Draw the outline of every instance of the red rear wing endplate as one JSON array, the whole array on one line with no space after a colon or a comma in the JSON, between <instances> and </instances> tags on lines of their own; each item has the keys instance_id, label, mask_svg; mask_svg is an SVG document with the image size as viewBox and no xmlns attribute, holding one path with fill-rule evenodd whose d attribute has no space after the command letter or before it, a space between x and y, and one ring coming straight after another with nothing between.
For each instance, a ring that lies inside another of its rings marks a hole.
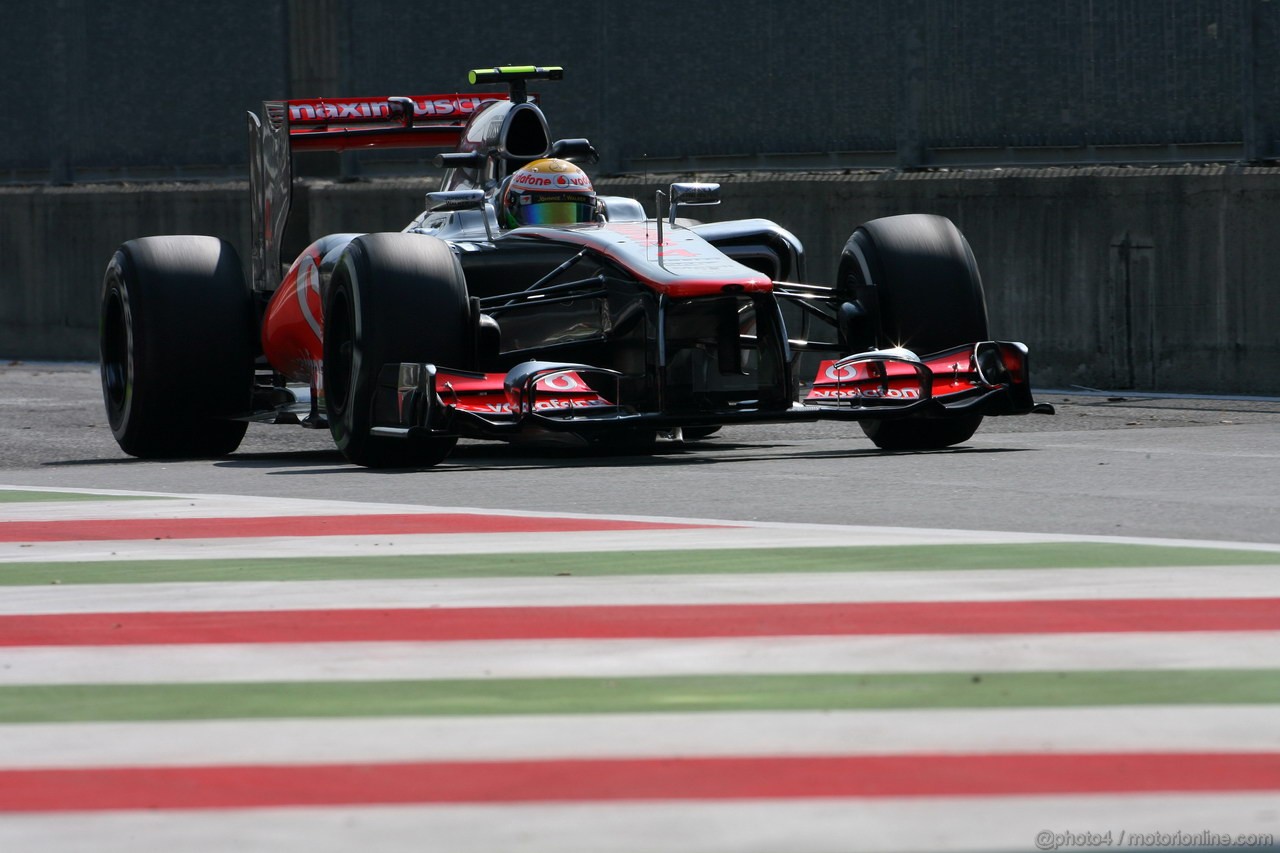
<instances>
[{"instance_id":1,"label":"red rear wing endplate","mask_svg":"<svg viewBox=\"0 0 1280 853\"><path fill-rule=\"evenodd\" d=\"M254 290L273 292L279 285L287 259L281 258L281 244L290 208L292 183L292 154L301 151L342 151L367 148L456 148L463 138L467 121L488 103L510 99L506 92L374 98L301 99L264 102L261 116L249 112L251 208L251 268Z\"/></svg>"}]
</instances>

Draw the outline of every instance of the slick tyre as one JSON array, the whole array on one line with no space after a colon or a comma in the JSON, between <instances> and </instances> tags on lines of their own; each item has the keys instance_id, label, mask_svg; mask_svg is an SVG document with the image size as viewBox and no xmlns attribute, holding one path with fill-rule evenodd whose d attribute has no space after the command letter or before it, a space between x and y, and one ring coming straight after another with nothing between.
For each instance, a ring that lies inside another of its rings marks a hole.
<instances>
[{"instance_id":1,"label":"slick tyre","mask_svg":"<svg viewBox=\"0 0 1280 853\"><path fill-rule=\"evenodd\" d=\"M464 369L471 367L475 345L468 293L462 269L448 245L435 238L417 234L384 233L365 235L352 240L335 267L324 300L323 374L326 410L333 439L350 462L372 468L421 468L438 464L455 448L456 437L401 438L371 435L374 395L379 371L385 363L424 362Z\"/></svg>"},{"instance_id":2,"label":"slick tyre","mask_svg":"<svg viewBox=\"0 0 1280 853\"><path fill-rule=\"evenodd\" d=\"M903 346L921 355L989 338L985 299L979 271L968 242L948 218L924 214L910 214L871 220L856 230L843 249L837 279L839 289L846 298L856 299L872 314L874 341L864 343L881 348ZM921 450L947 447L967 441L981 425L981 414L944 418L914 418L863 422L863 430L879 448L890 450Z\"/></svg>"},{"instance_id":3,"label":"slick tyre","mask_svg":"<svg viewBox=\"0 0 1280 853\"><path fill-rule=\"evenodd\" d=\"M124 452L140 458L210 458L234 452L245 435L248 422L230 419L250 412L255 354L253 304L236 250L225 240L201 236L164 236L128 241L117 250L106 270L102 289L99 344L102 388L107 415L115 439Z\"/></svg>"}]
</instances>

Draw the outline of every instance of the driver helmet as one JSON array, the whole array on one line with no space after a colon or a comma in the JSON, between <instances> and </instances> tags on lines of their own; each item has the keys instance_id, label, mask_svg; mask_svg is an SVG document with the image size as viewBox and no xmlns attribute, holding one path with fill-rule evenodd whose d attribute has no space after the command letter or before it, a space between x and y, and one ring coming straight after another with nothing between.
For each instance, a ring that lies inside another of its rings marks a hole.
<instances>
[{"instance_id":1,"label":"driver helmet","mask_svg":"<svg viewBox=\"0 0 1280 853\"><path fill-rule=\"evenodd\" d=\"M527 225L557 225L590 222L596 221L598 212L597 197L589 178L577 165L562 159L548 158L533 161L514 172L502 190L501 207L504 227L512 228Z\"/></svg>"}]
</instances>

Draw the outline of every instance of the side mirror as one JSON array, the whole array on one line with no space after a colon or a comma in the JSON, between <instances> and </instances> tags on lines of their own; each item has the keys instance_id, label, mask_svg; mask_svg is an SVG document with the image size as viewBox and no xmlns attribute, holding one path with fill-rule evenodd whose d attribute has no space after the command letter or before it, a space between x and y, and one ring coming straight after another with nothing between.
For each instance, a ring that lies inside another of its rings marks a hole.
<instances>
[{"instance_id":1,"label":"side mirror","mask_svg":"<svg viewBox=\"0 0 1280 853\"><path fill-rule=\"evenodd\" d=\"M575 162L582 162L595 165L599 160L599 154L589 140L582 138L556 140L552 145L548 156Z\"/></svg>"},{"instance_id":2,"label":"side mirror","mask_svg":"<svg viewBox=\"0 0 1280 853\"><path fill-rule=\"evenodd\" d=\"M494 239L490 221L485 192L479 189L465 190L439 191L426 193L427 211L432 212L445 212L471 210L480 210L487 238L491 241Z\"/></svg>"},{"instance_id":3,"label":"side mirror","mask_svg":"<svg viewBox=\"0 0 1280 853\"><path fill-rule=\"evenodd\" d=\"M486 160L485 155L479 152L449 152L435 155L434 164L439 168L475 168L483 165Z\"/></svg>"},{"instance_id":4,"label":"side mirror","mask_svg":"<svg viewBox=\"0 0 1280 853\"><path fill-rule=\"evenodd\" d=\"M678 207L682 205L693 206L717 205L721 202L720 189L720 183L672 183L669 189L669 196L670 224L675 225Z\"/></svg>"},{"instance_id":5,"label":"side mirror","mask_svg":"<svg viewBox=\"0 0 1280 853\"><path fill-rule=\"evenodd\" d=\"M454 211L472 209L483 209L485 202L485 194L483 190L475 189L473 190L439 191L426 193L427 205L427 210L432 212L445 211Z\"/></svg>"}]
</instances>

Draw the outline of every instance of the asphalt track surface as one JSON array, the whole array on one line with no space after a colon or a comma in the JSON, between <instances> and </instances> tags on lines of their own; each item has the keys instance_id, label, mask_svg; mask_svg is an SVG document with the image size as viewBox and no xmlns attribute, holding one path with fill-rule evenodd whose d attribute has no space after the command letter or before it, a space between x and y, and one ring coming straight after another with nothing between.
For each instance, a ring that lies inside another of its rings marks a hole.
<instances>
[{"instance_id":1,"label":"asphalt track surface","mask_svg":"<svg viewBox=\"0 0 1280 853\"><path fill-rule=\"evenodd\" d=\"M255 425L241 452L217 461L136 461L121 454L105 427L92 365L12 365L0 369L0 849L63 851L533 851L537 853L999 850L1276 848L1280 783L1280 400L1173 399L1102 393L1041 393L1057 416L994 419L965 447L933 453L879 453L849 425L739 427L705 442L663 444L651 455L605 456L471 443L435 470L375 472L345 464L324 433Z\"/></svg>"},{"instance_id":2,"label":"asphalt track surface","mask_svg":"<svg viewBox=\"0 0 1280 853\"><path fill-rule=\"evenodd\" d=\"M706 441L662 444L654 454L610 456L465 441L445 464L423 471L368 471L348 464L334 449L326 431L254 424L239 452L217 461L138 461L121 453L106 426L95 365L14 363L0 367L0 483L31 486L104 488L364 501L385 503L647 516L1035 532L1280 544L1280 400L1167 398L1128 392L1038 392L1038 398L1057 407L1057 415L988 419L973 440L960 448L928 453L883 453L874 448L854 424L763 425L731 428Z\"/></svg>"}]
</instances>

